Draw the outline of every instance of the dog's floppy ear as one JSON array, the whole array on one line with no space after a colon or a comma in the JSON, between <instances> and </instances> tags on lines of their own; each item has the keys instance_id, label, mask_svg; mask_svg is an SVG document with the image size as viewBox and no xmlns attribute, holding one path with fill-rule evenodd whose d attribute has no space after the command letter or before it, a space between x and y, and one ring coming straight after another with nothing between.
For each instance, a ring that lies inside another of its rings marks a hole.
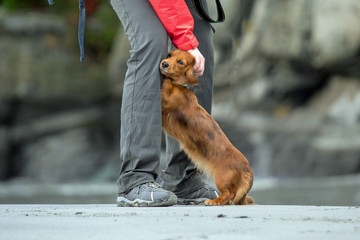
<instances>
[{"instance_id":1,"label":"dog's floppy ear","mask_svg":"<svg viewBox=\"0 0 360 240\"><path fill-rule=\"evenodd\" d=\"M186 69L186 74L187 84L190 85L198 85L199 82L197 77L193 74L193 66L189 66L187 70Z\"/></svg>"}]
</instances>

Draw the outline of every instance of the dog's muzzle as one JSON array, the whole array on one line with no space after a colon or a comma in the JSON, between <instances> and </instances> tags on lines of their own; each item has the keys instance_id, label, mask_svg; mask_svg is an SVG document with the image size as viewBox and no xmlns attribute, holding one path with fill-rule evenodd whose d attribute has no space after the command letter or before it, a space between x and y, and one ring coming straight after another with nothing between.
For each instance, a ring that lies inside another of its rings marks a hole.
<instances>
[{"instance_id":1,"label":"dog's muzzle","mask_svg":"<svg viewBox=\"0 0 360 240\"><path fill-rule=\"evenodd\" d=\"M162 65L161 64L162 68L164 68L164 69L169 67L169 64L165 61L161 63L163 64Z\"/></svg>"}]
</instances>

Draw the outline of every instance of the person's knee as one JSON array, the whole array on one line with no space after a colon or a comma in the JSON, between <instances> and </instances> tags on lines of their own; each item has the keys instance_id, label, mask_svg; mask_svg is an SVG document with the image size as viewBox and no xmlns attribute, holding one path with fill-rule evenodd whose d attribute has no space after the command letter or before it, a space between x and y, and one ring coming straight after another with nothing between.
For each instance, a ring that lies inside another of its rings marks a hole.
<instances>
[{"instance_id":1,"label":"person's knee","mask_svg":"<svg viewBox=\"0 0 360 240\"><path fill-rule=\"evenodd\" d=\"M141 44L141 52L143 52L147 54L145 55L159 56L164 57L167 55L168 47L168 36L166 32L165 31L165 34L163 29L156 30L152 31L151 30L151 34L145 36L144 41L143 39L143 44Z\"/></svg>"}]
</instances>

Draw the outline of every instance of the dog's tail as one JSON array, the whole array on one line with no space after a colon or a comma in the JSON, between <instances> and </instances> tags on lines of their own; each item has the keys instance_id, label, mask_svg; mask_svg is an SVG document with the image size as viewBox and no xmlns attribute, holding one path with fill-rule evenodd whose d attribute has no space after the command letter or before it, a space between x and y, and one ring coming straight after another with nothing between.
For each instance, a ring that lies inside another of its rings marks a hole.
<instances>
[{"instance_id":1,"label":"dog's tail","mask_svg":"<svg viewBox=\"0 0 360 240\"><path fill-rule=\"evenodd\" d=\"M250 170L250 171L245 173L242 177L242 181L244 184L238 189L234 200L234 204L238 205L242 205L253 204L254 202L254 200L249 196L247 194L250 190L253 184L253 173L251 169Z\"/></svg>"}]
</instances>

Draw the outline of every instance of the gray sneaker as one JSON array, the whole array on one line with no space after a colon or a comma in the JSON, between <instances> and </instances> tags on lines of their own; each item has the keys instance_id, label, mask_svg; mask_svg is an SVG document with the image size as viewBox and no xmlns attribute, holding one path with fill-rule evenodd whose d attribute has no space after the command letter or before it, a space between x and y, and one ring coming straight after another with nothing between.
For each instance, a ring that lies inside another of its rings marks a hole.
<instances>
[{"instance_id":1,"label":"gray sneaker","mask_svg":"<svg viewBox=\"0 0 360 240\"><path fill-rule=\"evenodd\" d=\"M177 198L175 194L169 191L162 189L158 184L153 182L141 184L135 187L128 192L123 194L119 194L117 201L117 207L148 207L169 206L177 204Z\"/></svg>"},{"instance_id":2,"label":"gray sneaker","mask_svg":"<svg viewBox=\"0 0 360 240\"><path fill-rule=\"evenodd\" d=\"M220 196L220 192L215 188L208 186L210 185L205 184L203 187L191 193L183 195L178 195L177 204L182 205L204 205L204 201L208 199L214 199Z\"/></svg>"}]
</instances>

